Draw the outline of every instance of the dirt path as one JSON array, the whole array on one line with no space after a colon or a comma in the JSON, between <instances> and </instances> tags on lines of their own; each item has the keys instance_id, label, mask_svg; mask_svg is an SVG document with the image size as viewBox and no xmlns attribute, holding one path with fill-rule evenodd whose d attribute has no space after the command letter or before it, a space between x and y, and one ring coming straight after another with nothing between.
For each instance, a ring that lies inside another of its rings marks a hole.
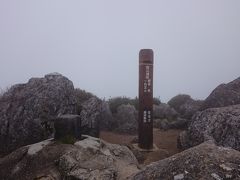
<instances>
[{"instance_id":1,"label":"dirt path","mask_svg":"<svg viewBox=\"0 0 240 180\"><path fill-rule=\"evenodd\" d=\"M181 151L177 148L177 138L181 130L176 130L170 129L172 130L163 131L158 129L154 129L154 143L160 150L155 152L145 153L144 154L146 160L142 163L145 165L168 157ZM100 138L108 142L116 144L121 144L125 145L127 144L131 144L131 141L137 136L133 135L130 135L114 133L112 132L102 131L100 134Z\"/></svg>"}]
</instances>

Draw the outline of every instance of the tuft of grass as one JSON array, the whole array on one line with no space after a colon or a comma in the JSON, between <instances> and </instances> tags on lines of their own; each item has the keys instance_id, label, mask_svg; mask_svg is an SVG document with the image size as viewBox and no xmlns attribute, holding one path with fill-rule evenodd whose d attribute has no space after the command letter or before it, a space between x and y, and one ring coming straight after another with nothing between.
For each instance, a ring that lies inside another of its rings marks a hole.
<instances>
[{"instance_id":1,"label":"tuft of grass","mask_svg":"<svg viewBox=\"0 0 240 180\"><path fill-rule=\"evenodd\" d=\"M78 140L72 135L67 135L63 137L58 140L60 143L67 144L73 144Z\"/></svg>"}]
</instances>

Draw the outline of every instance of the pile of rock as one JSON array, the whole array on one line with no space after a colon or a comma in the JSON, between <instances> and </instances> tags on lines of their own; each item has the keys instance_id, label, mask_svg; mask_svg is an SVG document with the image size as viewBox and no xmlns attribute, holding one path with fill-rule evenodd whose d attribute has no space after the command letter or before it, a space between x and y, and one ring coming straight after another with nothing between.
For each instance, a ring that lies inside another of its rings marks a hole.
<instances>
[{"instance_id":1,"label":"pile of rock","mask_svg":"<svg viewBox=\"0 0 240 180\"><path fill-rule=\"evenodd\" d=\"M233 148L240 151L240 136L239 132L240 126L240 104L236 105L219 108L211 108L201 112L197 113L193 118L186 132L181 133L179 140L179 147L185 149L199 144L205 141L212 140L218 145L229 147Z\"/></svg>"},{"instance_id":2,"label":"pile of rock","mask_svg":"<svg viewBox=\"0 0 240 180\"><path fill-rule=\"evenodd\" d=\"M196 113L193 117L189 125L188 129L180 134L178 142L179 147L185 149L199 144L205 141L212 140L218 145L232 148L240 151L240 135L239 131L240 127L240 100L239 102L240 94L240 78L239 78L227 84L218 86L210 95L204 102L202 106L203 111Z\"/></svg>"},{"instance_id":3,"label":"pile of rock","mask_svg":"<svg viewBox=\"0 0 240 180\"><path fill-rule=\"evenodd\" d=\"M85 140L78 141L73 144L64 144L58 143L51 139L31 145L23 147L6 156L0 160L0 179L17 179L21 180L40 179L58 179L56 180L65 179L97 179L101 180L124 179L139 171L136 158L128 148L124 146L108 143L102 140L88 136L85 136Z\"/></svg>"},{"instance_id":4,"label":"pile of rock","mask_svg":"<svg viewBox=\"0 0 240 180\"><path fill-rule=\"evenodd\" d=\"M72 82L65 77L59 74L48 74L43 78L34 78L30 79L28 83L15 85L8 90L0 99L0 144L5 145L0 147L0 153L4 153L9 152L17 148L28 144L35 143L47 138L53 134L53 117L63 114L76 114L76 103L74 95L74 87Z\"/></svg>"},{"instance_id":5,"label":"pile of rock","mask_svg":"<svg viewBox=\"0 0 240 180\"><path fill-rule=\"evenodd\" d=\"M214 179L218 180L225 179L240 179L240 167L239 169L240 161L240 152L229 148L218 147L213 143L209 141L197 146L170 157L151 164L146 167L141 171L134 175L130 178L136 180L155 179L172 179L176 180L191 179Z\"/></svg>"},{"instance_id":6,"label":"pile of rock","mask_svg":"<svg viewBox=\"0 0 240 180\"><path fill-rule=\"evenodd\" d=\"M28 81L28 83L15 85L8 90L0 99L0 144L4 144L4 146L0 146L0 154L6 154L21 146L38 142L53 136L54 130L54 121L61 119L61 116L66 114L71 115L79 115L81 120L81 132L87 134L98 137L100 128L101 128L100 124L108 124L113 121L112 115L107 104L94 96L90 97L90 93L82 96L77 93L71 81L57 72L52 74L49 74L42 78L33 78ZM84 98L84 102L80 101Z\"/></svg>"},{"instance_id":7,"label":"pile of rock","mask_svg":"<svg viewBox=\"0 0 240 180\"><path fill-rule=\"evenodd\" d=\"M218 86L204 102L193 100L189 95L180 95L175 97L166 104L154 105L155 127L167 128L184 128L188 125L187 130L181 133L178 140L179 148L188 149L171 157L151 164L140 171L136 158L127 147L108 143L97 138L80 135L85 134L98 137L100 129L113 129L119 132L136 133L137 129L137 111L133 105L120 105L113 116L107 103L89 94L80 97L84 102L79 101L71 81L59 74L50 74L42 78L31 78L27 84L15 85L0 98L0 143L5 145L0 147L0 153L5 153L16 150L0 159L0 179L101 179L105 180L116 179L133 179L137 180L148 179L179 179L240 179L240 93L240 78L227 84ZM43 140L52 136L55 131L55 139ZM139 159L143 157L135 152ZM24 146L36 142L36 144Z\"/></svg>"},{"instance_id":8,"label":"pile of rock","mask_svg":"<svg viewBox=\"0 0 240 180\"><path fill-rule=\"evenodd\" d=\"M201 107L201 110L204 110L209 108L222 107L233 105L240 104L240 77L227 84L222 84L220 85L216 88L213 91L206 99Z\"/></svg>"}]
</instances>

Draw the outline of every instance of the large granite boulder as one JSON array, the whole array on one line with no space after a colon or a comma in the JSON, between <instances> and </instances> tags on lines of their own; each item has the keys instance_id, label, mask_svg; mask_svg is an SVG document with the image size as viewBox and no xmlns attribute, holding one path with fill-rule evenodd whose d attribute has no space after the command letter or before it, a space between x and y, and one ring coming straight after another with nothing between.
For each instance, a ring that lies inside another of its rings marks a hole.
<instances>
[{"instance_id":1,"label":"large granite boulder","mask_svg":"<svg viewBox=\"0 0 240 180\"><path fill-rule=\"evenodd\" d=\"M206 99L203 104L201 108L201 110L204 110L210 108L218 107L222 107L232 105L240 104L240 77L235 80L227 84L222 84L220 85L215 89L213 91Z\"/></svg>"},{"instance_id":2,"label":"large granite boulder","mask_svg":"<svg viewBox=\"0 0 240 180\"><path fill-rule=\"evenodd\" d=\"M55 73L56 74L49 74L42 78L33 78L29 80L27 84L20 84L12 86L0 99L0 154L9 152L17 148L22 146L40 141L47 138L52 135L53 132L52 117L57 116L63 114L76 114L76 105L74 94L74 87L72 82L65 77L59 74Z\"/></svg>"},{"instance_id":3,"label":"large granite boulder","mask_svg":"<svg viewBox=\"0 0 240 180\"><path fill-rule=\"evenodd\" d=\"M44 179L53 179L57 180L66 179L85 180L89 179L108 180L118 179L122 180L127 179L127 177L139 171L137 161L135 157L127 147L115 144L111 144L99 139L87 136L85 136L86 140L78 141L74 144L61 144L51 139L28 146L20 148L3 158L0 158L0 179L8 180L15 179L21 180Z\"/></svg>"},{"instance_id":4,"label":"large granite boulder","mask_svg":"<svg viewBox=\"0 0 240 180\"><path fill-rule=\"evenodd\" d=\"M165 119L172 120L177 118L178 117L178 113L172 108L167 104L163 103L162 103L158 105L153 105L153 114L154 118L159 119Z\"/></svg>"},{"instance_id":5,"label":"large granite boulder","mask_svg":"<svg viewBox=\"0 0 240 180\"><path fill-rule=\"evenodd\" d=\"M187 131L182 133L179 138L179 147L186 148L190 147L195 146L205 141L212 140L218 145L229 147L234 148L232 149L240 150L240 104L238 105L231 106L219 108L211 108L204 111L196 113L192 119L191 123L189 125Z\"/></svg>"},{"instance_id":6,"label":"large granite boulder","mask_svg":"<svg viewBox=\"0 0 240 180\"><path fill-rule=\"evenodd\" d=\"M195 100L191 98L191 96L183 94L181 94L174 97L170 100L169 100L168 104L178 112L181 118L190 119L191 119L194 114L198 111L199 111L202 105L203 101L199 100Z\"/></svg>"},{"instance_id":7,"label":"large granite boulder","mask_svg":"<svg viewBox=\"0 0 240 180\"><path fill-rule=\"evenodd\" d=\"M96 97L93 97L89 99L81 104L81 111L80 115L81 121L81 130L83 134L85 134L90 135L95 137L99 137L100 130L107 130L111 129L114 122L112 114L108 105L106 102L101 100Z\"/></svg>"},{"instance_id":8,"label":"large granite boulder","mask_svg":"<svg viewBox=\"0 0 240 180\"><path fill-rule=\"evenodd\" d=\"M230 148L218 147L214 143L208 142L204 143L175 155L170 157L151 164L146 167L141 171L134 175L133 175L131 179L136 180L192 180L196 179L209 180L220 180L227 179L236 180L240 179L240 152Z\"/></svg>"},{"instance_id":9,"label":"large granite boulder","mask_svg":"<svg viewBox=\"0 0 240 180\"><path fill-rule=\"evenodd\" d=\"M134 106L129 104L127 105L123 105L125 104L121 105L117 108L117 115L116 113L115 118L117 125L116 124L117 128L116 127L115 131L122 133L134 134L137 133L138 125L138 114Z\"/></svg>"}]
</instances>

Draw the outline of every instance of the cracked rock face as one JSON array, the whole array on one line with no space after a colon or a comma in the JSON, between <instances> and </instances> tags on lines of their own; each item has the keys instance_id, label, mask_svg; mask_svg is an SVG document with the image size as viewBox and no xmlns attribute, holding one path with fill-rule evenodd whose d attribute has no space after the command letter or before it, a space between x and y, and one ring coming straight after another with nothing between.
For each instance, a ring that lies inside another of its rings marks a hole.
<instances>
[{"instance_id":1,"label":"cracked rock face","mask_svg":"<svg viewBox=\"0 0 240 180\"><path fill-rule=\"evenodd\" d=\"M196 113L189 125L188 130L180 134L179 139L179 146L185 149L190 147L195 146L205 141L212 140L218 145L226 147L230 147L237 150L240 150L240 104L238 105L231 106L219 108L215 108L204 110L206 111Z\"/></svg>"},{"instance_id":2,"label":"cracked rock face","mask_svg":"<svg viewBox=\"0 0 240 180\"><path fill-rule=\"evenodd\" d=\"M175 180L206 179L213 180L220 179L218 180L229 179L240 179L240 152L229 148L219 147L210 141L209 141L187 150L168 158L151 164L146 167L141 171L134 175L133 175L131 179L136 180L146 180L144 179L153 180L157 180L161 179L168 180Z\"/></svg>"},{"instance_id":3,"label":"cracked rock face","mask_svg":"<svg viewBox=\"0 0 240 180\"><path fill-rule=\"evenodd\" d=\"M201 108L201 110L204 110L209 108L222 107L232 105L240 104L240 77L235 80L227 84L222 84L220 85L215 89L213 91L207 98L204 102Z\"/></svg>"},{"instance_id":4,"label":"cracked rock face","mask_svg":"<svg viewBox=\"0 0 240 180\"><path fill-rule=\"evenodd\" d=\"M74 96L74 87L72 82L65 77L59 74L50 74L42 78L33 78L28 81L28 83L15 85L8 90L0 99L0 153L6 153L10 152L19 147L37 142L38 142L49 137L52 133L51 116L57 116L63 114L72 114L76 113L76 104Z\"/></svg>"},{"instance_id":5,"label":"cracked rock face","mask_svg":"<svg viewBox=\"0 0 240 180\"><path fill-rule=\"evenodd\" d=\"M6 180L11 179L28 180L45 178L58 180L63 179L76 179L87 180L91 179L106 180L118 179L123 180L139 171L136 158L128 148L124 146L108 143L97 138L85 136L86 139L76 142L74 145L58 143L51 139L32 145L23 147L0 159L0 179L4 179Z\"/></svg>"},{"instance_id":6,"label":"cracked rock face","mask_svg":"<svg viewBox=\"0 0 240 180\"><path fill-rule=\"evenodd\" d=\"M61 157L59 161L59 165L60 171L65 178L80 179L99 179L105 180L120 179L124 179L133 174L137 172L138 170L136 165L138 164L136 158L128 148L124 146L113 144L108 143L99 139L87 136L89 137L84 140L75 143L76 149L67 153Z\"/></svg>"}]
</instances>

